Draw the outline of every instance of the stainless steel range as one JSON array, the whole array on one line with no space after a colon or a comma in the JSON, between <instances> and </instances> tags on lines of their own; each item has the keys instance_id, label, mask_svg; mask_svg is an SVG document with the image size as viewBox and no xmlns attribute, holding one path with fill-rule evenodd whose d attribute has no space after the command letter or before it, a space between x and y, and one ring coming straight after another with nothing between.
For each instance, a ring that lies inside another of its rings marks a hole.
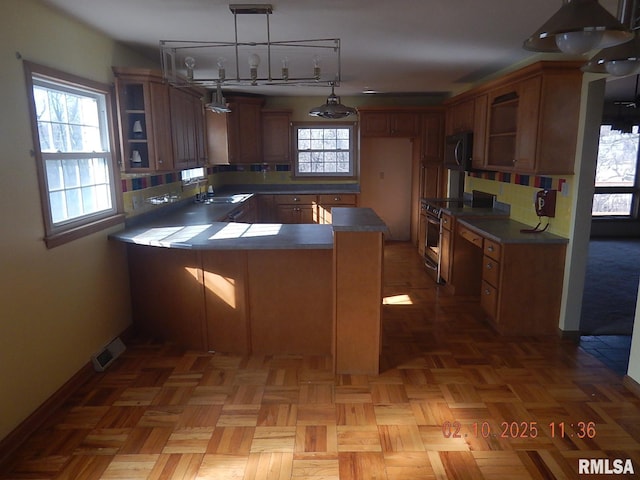
<instances>
[{"instance_id":1,"label":"stainless steel range","mask_svg":"<svg viewBox=\"0 0 640 480\"><path fill-rule=\"evenodd\" d=\"M455 216L464 215L467 208L492 208L495 200L495 196L487 193L474 190L471 194L464 193L462 198L427 198L421 200L421 215L424 216L423 220L425 224L424 243L424 262L429 272L436 282L441 284L444 283L441 274L441 265L442 225L442 216L443 210L453 211Z\"/></svg>"},{"instance_id":2,"label":"stainless steel range","mask_svg":"<svg viewBox=\"0 0 640 480\"><path fill-rule=\"evenodd\" d=\"M424 216L425 226L424 243L425 241L424 256L424 263L430 274L437 283L443 283L441 276L441 228L442 210L446 208L463 207L463 200L455 198L435 198L433 199L423 199L421 202L421 212Z\"/></svg>"}]
</instances>

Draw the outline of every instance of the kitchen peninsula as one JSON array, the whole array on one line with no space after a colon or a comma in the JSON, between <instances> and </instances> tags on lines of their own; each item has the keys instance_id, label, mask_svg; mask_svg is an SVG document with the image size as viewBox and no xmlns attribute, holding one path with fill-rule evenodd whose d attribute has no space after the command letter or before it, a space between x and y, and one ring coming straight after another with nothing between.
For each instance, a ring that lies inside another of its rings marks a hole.
<instances>
[{"instance_id":1,"label":"kitchen peninsula","mask_svg":"<svg viewBox=\"0 0 640 480\"><path fill-rule=\"evenodd\" d=\"M230 353L268 355L286 354L331 355L337 373L377 374L379 363L383 248L386 226L372 210L364 208L333 207L331 224L236 223L223 221L238 205L226 203L209 204L187 204L155 219L139 223L113 235L112 239L127 243L134 324L140 331L187 348Z\"/></svg>"}]
</instances>

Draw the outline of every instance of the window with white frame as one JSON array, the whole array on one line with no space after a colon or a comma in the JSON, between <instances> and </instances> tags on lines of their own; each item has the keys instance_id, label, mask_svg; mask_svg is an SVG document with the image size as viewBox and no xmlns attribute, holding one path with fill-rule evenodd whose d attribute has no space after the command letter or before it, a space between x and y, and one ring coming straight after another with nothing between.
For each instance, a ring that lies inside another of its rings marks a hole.
<instances>
[{"instance_id":1,"label":"window with white frame","mask_svg":"<svg viewBox=\"0 0 640 480\"><path fill-rule=\"evenodd\" d=\"M109 87L37 65L25 62L30 93L29 98L34 136L34 148L40 181L41 201L45 223L45 239L50 248L122 221L117 194L113 147L110 124L111 120L111 97Z\"/></svg>"},{"instance_id":2,"label":"window with white frame","mask_svg":"<svg viewBox=\"0 0 640 480\"><path fill-rule=\"evenodd\" d=\"M351 177L355 176L354 131L354 124L318 124L300 123L294 125L294 140L295 176L311 176Z\"/></svg>"}]
</instances>

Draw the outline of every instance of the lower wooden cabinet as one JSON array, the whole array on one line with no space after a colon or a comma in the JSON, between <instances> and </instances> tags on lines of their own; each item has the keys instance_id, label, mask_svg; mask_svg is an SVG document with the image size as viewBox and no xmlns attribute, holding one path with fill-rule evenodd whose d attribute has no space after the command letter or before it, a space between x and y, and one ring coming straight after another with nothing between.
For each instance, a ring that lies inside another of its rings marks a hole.
<instances>
[{"instance_id":1,"label":"lower wooden cabinet","mask_svg":"<svg viewBox=\"0 0 640 480\"><path fill-rule=\"evenodd\" d=\"M327 224L332 224L332 218L331 213L332 207L357 207L357 195L353 194L324 194L318 196L317 211L317 215L318 223Z\"/></svg>"},{"instance_id":2,"label":"lower wooden cabinet","mask_svg":"<svg viewBox=\"0 0 640 480\"><path fill-rule=\"evenodd\" d=\"M278 195L273 195L273 205L276 212L276 218L278 223L313 223L328 224L332 223L331 212L332 207L338 206L345 207L357 207L357 194L324 194L316 195L302 194L298 195L282 194Z\"/></svg>"},{"instance_id":3,"label":"lower wooden cabinet","mask_svg":"<svg viewBox=\"0 0 640 480\"><path fill-rule=\"evenodd\" d=\"M514 242L500 243L458 223L451 269L455 272L452 279L455 295L480 295L480 302L490 322L497 331L506 335L552 335L557 333L561 301L566 247L565 243L525 242Z\"/></svg>"}]
</instances>

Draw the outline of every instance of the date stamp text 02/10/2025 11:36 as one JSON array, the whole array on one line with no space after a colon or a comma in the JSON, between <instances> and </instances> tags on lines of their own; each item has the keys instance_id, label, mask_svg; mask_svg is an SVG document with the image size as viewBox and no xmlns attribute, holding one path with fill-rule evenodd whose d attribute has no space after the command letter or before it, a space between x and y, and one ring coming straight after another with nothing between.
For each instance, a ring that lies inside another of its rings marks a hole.
<instances>
[{"instance_id":1,"label":"date stamp text 02/10/2025 11:36","mask_svg":"<svg viewBox=\"0 0 640 480\"><path fill-rule=\"evenodd\" d=\"M507 422L501 422L499 428L495 428L487 421L480 421L464 424L458 421L445 421L442 425L442 433L445 438L463 438L471 436L475 438L528 439L535 439L541 434L542 426L535 421ZM578 471L579 475L601 474L626 475L635 473L632 459L619 459L597 458L593 459L579 458L578 463ZM594 439L597 434L596 422L591 421L579 421L574 423L560 422L551 422L543 426L549 429L547 435L552 438L565 438Z\"/></svg>"}]
</instances>

